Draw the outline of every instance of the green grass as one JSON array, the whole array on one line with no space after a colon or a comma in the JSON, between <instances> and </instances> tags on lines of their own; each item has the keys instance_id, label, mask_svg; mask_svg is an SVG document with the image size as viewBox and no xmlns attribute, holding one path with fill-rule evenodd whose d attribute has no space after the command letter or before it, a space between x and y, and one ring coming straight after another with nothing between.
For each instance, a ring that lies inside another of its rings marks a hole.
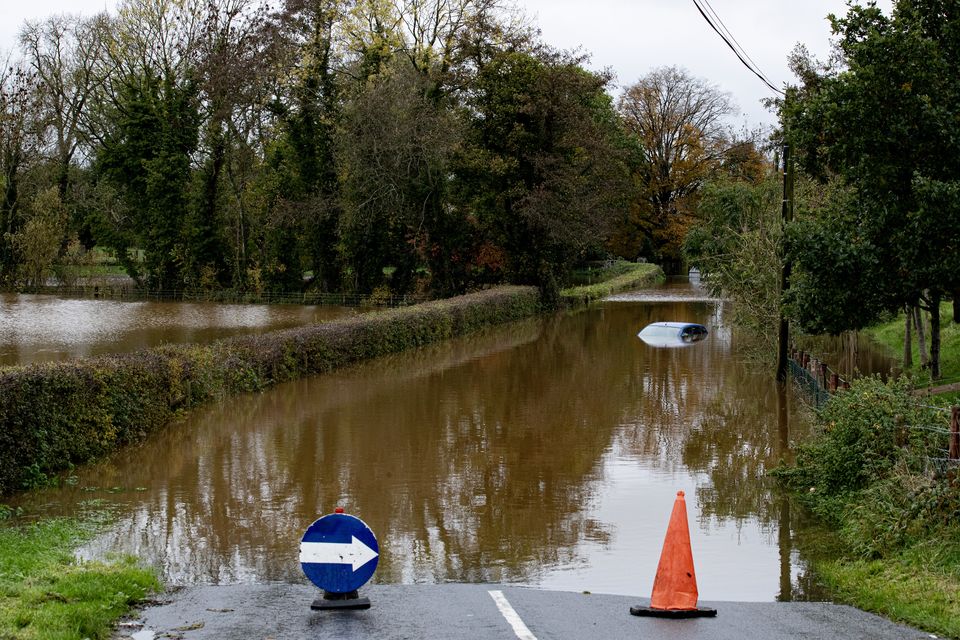
<instances>
[{"instance_id":1,"label":"green grass","mask_svg":"<svg viewBox=\"0 0 960 640\"><path fill-rule=\"evenodd\" d=\"M154 573L137 565L133 559L128 558L109 563L95 562L77 562L72 551L81 543L95 534L104 524L104 512L99 512L79 520L65 519L48 520L25 525L7 524L0 529L0 640L72 640L109 638L116 620L129 611L130 607L160 586Z\"/></svg>"},{"instance_id":2,"label":"green grass","mask_svg":"<svg viewBox=\"0 0 960 640\"><path fill-rule=\"evenodd\" d=\"M952 322L952 302L941 304L941 379L931 384L940 385L960 381L960 325ZM902 360L905 321L904 314L900 313L894 320L870 328L865 331L872 339L885 346L898 361ZM913 367L907 371L917 374L918 379L930 383L928 374L920 369L917 341L915 331L913 337ZM926 336L928 350L930 336Z\"/></svg>"},{"instance_id":3,"label":"green grass","mask_svg":"<svg viewBox=\"0 0 960 640\"><path fill-rule=\"evenodd\" d=\"M569 304L588 304L624 290L652 285L664 280L664 274L659 266L647 263L640 263L618 262L609 272L616 275L607 280L595 284L568 288L561 291L561 298Z\"/></svg>"},{"instance_id":4,"label":"green grass","mask_svg":"<svg viewBox=\"0 0 960 640\"><path fill-rule=\"evenodd\" d=\"M633 267L636 263L624 260L618 260L607 266L599 267L587 267L573 270L571 285L576 286L589 285L605 281L632 271Z\"/></svg>"},{"instance_id":5,"label":"green grass","mask_svg":"<svg viewBox=\"0 0 960 640\"><path fill-rule=\"evenodd\" d=\"M895 559L873 560L837 560L823 561L816 564L817 573L838 599L862 609L880 614L893 620L915 626L943 637L960 638L960 582L955 569L960 565L955 557L952 564L953 570L941 569L942 565L926 562L915 553L908 552Z\"/></svg>"}]
</instances>

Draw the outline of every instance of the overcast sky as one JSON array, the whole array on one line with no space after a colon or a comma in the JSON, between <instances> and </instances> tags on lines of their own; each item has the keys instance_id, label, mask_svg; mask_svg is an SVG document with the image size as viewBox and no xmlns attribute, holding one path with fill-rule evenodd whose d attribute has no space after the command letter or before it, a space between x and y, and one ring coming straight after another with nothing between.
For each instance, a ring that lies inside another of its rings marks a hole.
<instances>
[{"instance_id":1,"label":"overcast sky","mask_svg":"<svg viewBox=\"0 0 960 640\"><path fill-rule=\"evenodd\" d=\"M761 106L760 100L772 93L743 66L701 16L691 0L517 0L542 30L544 40L557 47L567 49L578 47L592 56L591 67L613 69L620 87L631 84L655 67L669 65L685 67L696 77L706 79L731 95L743 114L737 122L752 127L774 123L774 117ZM777 87L794 80L786 67L786 57L796 43L802 42L819 57L825 58L829 49L829 27L825 17L830 13L845 14L846 0L709 0L712 7L749 55ZM24 20L41 18L63 12L90 14L115 8L116 0L1 0L0 49L5 54L16 44L16 34ZM878 6L889 13L892 0L879 0Z\"/></svg>"}]
</instances>

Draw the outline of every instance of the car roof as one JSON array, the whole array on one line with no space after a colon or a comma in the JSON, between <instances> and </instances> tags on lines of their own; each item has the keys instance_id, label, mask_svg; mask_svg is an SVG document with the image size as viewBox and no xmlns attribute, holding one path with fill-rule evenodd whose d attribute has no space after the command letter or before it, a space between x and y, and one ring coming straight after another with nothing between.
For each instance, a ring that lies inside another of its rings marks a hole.
<instances>
[{"instance_id":1,"label":"car roof","mask_svg":"<svg viewBox=\"0 0 960 640\"><path fill-rule=\"evenodd\" d=\"M655 322L650 324L646 326L655 326L662 327L675 328L680 329L690 327L701 327L704 326L696 323L680 322Z\"/></svg>"}]
</instances>

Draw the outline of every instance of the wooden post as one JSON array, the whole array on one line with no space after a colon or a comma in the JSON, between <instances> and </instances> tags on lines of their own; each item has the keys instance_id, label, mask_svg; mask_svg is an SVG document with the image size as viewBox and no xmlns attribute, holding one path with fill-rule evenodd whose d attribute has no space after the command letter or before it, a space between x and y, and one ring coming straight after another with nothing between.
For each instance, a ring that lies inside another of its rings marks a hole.
<instances>
[{"instance_id":1,"label":"wooden post","mask_svg":"<svg viewBox=\"0 0 960 640\"><path fill-rule=\"evenodd\" d=\"M828 365L824 362L820 362L820 374L823 388L827 388L828 384Z\"/></svg>"},{"instance_id":2,"label":"wooden post","mask_svg":"<svg viewBox=\"0 0 960 640\"><path fill-rule=\"evenodd\" d=\"M794 176L794 164L791 160L791 147L786 142L786 135L783 146L783 195L781 217L784 226L791 221L793 216ZM789 342L789 322L781 306L779 316L778 354L776 374L776 380L782 384L786 381L788 368L787 359L787 349ZM789 289L792 265L790 261L783 254L783 248L781 245L779 253L783 261L781 272L780 292L781 296Z\"/></svg>"},{"instance_id":3,"label":"wooden post","mask_svg":"<svg viewBox=\"0 0 960 640\"><path fill-rule=\"evenodd\" d=\"M829 390L831 393L835 393L839 387L839 375L836 373L832 373L830 377Z\"/></svg>"},{"instance_id":4,"label":"wooden post","mask_svg":"<svg viewBox=\"0 0 960 640\"><path fill-rule=\"evenodd\" d=\"M949 454L950 460L960 460L960 406L953 406L951 414L951 420Z\"/></svg>"}]
</instances>

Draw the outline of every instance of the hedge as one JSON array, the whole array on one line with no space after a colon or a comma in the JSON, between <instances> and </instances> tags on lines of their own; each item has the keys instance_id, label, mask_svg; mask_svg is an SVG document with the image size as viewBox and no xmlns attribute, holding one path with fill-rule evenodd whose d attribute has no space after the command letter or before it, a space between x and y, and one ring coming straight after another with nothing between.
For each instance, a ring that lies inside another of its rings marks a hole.
<instances>
[{"instance_id":1,"label":"hedge","mask_svg":"<svg viewBox=\"0 0 960 640\"><path fill-rule=\"evenodd\" d=\"M561 299L569 306L587 305L619 292L640 287L650 286L663 281L665 277L662 270L659 266L648 263L633 264L627 272L605 281L590 285L575 287L561 291Z\"/></svg>"},{"instance_id":2,"label":"hedge","mask_svg":"<svg viewBox=\"0 0 960 640\"><path fill-rule=\"evenodd\" d=\"M0 369L0 496L43 483L50 475L143 439L146 435L169 424L177 412L226 395L257 390L303 376L325 372L341 366L460 335L482 328L535 315L539 309L539 294L534 287L507 286L435 302L277 332L227 339L208 345L172 345L128 354Z\"/></svg>"}]
</instances>

